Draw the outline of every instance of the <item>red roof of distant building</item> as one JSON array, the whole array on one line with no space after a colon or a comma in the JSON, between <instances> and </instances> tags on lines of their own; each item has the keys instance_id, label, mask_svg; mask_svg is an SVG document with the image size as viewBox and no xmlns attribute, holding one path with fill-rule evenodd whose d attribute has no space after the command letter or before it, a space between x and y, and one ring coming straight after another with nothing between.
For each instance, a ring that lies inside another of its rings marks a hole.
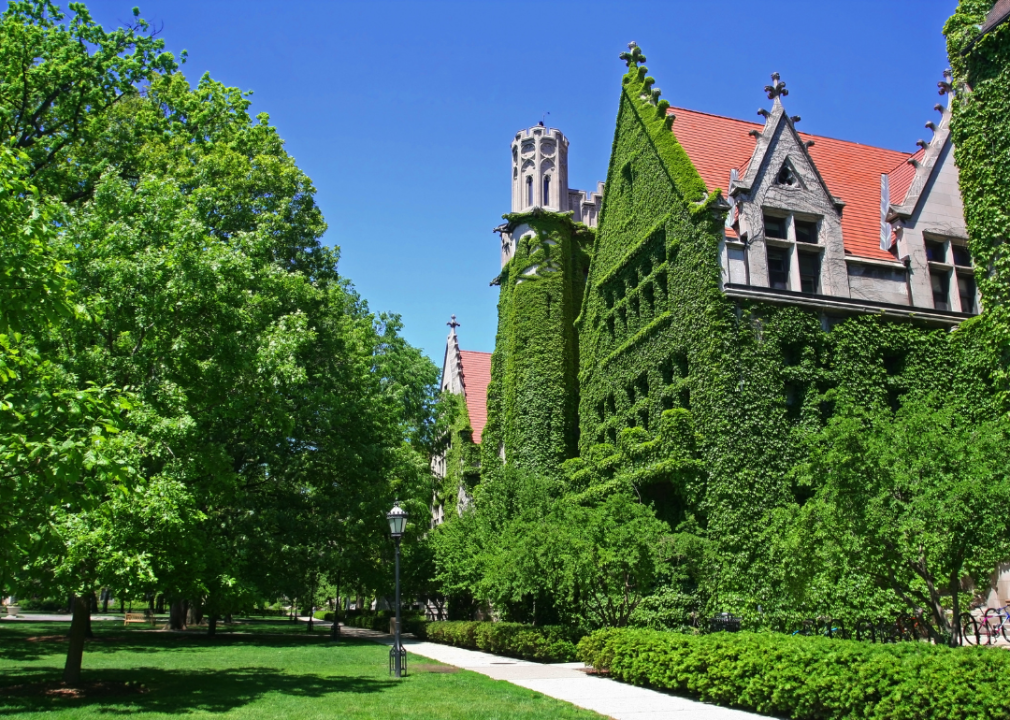
<instances>
[{"instance_id":1,"label":"red roof of distant building","mask_svg":"<svg viewBox=\"0 0 1010 720\"><path fill-rule=\"evenodd\" d=\"M482 437L482 433L487 421L487 390L491 375L491 353L460 350L460 355L462 367L466 402L472 429L474 442L480 444Z\"/></svg>"},{"instance_id":2,"label":"red roof of distant building","mask_svg":"<svg viewBox=\"0 0 1010 720\"><path fill-rule=\"evenodd\" d=\"M891 175L891 203L900 203L911 184L914 168L906 163L911 154L799 132L802 141L814 140L815 144L809 148L810 155L831 193L845 203L842 215L842 230L846 252L856 256L892 260L893 256L880 248L880 175ZM712 115L681 108L670 108L676 116L673 132L695 166L710 191L720 187L726 193L730 180L730 171L735 168L743 177L755 147L755 138L747 134L752 130L762 130L763 124Z\"/></svg>"}]
</instances>

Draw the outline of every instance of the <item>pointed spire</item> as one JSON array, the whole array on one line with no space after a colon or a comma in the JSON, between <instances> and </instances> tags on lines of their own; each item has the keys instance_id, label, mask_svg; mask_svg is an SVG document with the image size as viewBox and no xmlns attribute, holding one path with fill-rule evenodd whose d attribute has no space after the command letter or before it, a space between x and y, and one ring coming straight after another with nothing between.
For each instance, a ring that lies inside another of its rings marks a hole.
<instances>
[{"instance_id":1,"label":"pointed spire","mask_svg":"<svg viewBox=\"0 0 1010 720\"><path fill-rule=\"evenodd\" d=\"M774 84L766 86L764 89L767 94L768 98L774 100L788 95L790 93L786 88L786 83L781 81L779 73L775 72L770 76Z\"/></svg>"},{"instance_id":2,"label":"pointed spire","mask_svg":"<svg viewBox=\"0 0 1010 720\"><path fill-rule=\"evenodd\" d=\"M461 326L461 324L457 322L455 314L453 314L450 321L446 324L451 328L451 332L455 332L456 328Z\"/></svg>"}]
</instances>

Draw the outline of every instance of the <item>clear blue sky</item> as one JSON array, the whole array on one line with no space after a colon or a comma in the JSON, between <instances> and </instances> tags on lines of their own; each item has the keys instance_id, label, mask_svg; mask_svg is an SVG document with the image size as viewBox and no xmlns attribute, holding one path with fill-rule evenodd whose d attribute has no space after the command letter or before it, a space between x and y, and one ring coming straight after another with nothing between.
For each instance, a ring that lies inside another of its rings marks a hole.
<instances>
[{"instance_id":1,"label":"clear blue sky","mask_svg":"<svg viewBox=\"0 0 1010 720\"><path fill-rule=\"evenodd\" d=\"M617 57L633 39L645 50L650 71L671 104L749 120L768 102L761 90L776 70L791 90L785 107L803 118L803 131L912 152L916 139L930 136L923 123L935 118L936 84L947 65L942 28L956 0L697 2L419 2L292 2L192 0L90 0L86 4L106 27L131 19L131 6L140 4L141 16L159 25L171 52L190 51L184 71L194 83L204 72L229 85L253 91L253 112L267 111L302 169L313 179L329 229L323 241L341 248L341 268L375 310L402 314L405 336L441 364L448 315L458 314L463 349L491 351L494 343L497 290L487 284L499 271L499 245L491 231L509 209L510 140L517 130L536 124L543 113L570 138L570 183L584 190L605 179L623 64Z\"/></svg>"}]
</instances>

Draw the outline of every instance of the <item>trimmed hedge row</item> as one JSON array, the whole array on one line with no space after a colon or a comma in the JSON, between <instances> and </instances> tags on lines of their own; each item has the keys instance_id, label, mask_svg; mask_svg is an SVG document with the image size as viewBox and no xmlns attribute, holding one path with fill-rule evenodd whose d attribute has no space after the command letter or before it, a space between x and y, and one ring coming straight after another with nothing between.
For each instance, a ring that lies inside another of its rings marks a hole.
<instances>
[{"instance_id":1,"label":"trimmed hedge row","mask_svg":"<svg viewBox=\"0 0 1010 720\"><path fill-rule=\"evenodd\" d=\"M799 720L843 719L908 720L992 720L1010 718L1010 652L992 648L951 648L920 643L882 645L771 633L722 633L695 636L648 630L606 629L583 638L578 647L578 658L624 682L694 695L706 701Z\"/></svg>"},{"instance_id":2,"label":"trimmed hedge row","mask_svg":"<svg viewBox=\"0 0 1010 720\"><path fill-rule=\"evenodd\" d=\"M518 623L498 622L442 621L428 623L428 640L460 647L478 649L491 653L540 662L568 662L576 660L576 645L579 635L566 628L558 626L531 626Z\"/></svg>"},{"instance_id":3,"label":"trimmed hedge row","mask_svg":"<svg viewBox=\"0 0 1010 720\"><path fill-rule=\"evenodd\" d=\"M348 627L355 627L372 630L388 634L393 613L389 611L381 611L377 613L373 612L347 615L340 620L341 624ZM427 621L419 615L406 615L401 617L401 628L403 633L409 633L420 639L425 639L427 635ZM315 617L328 622L332 622L334 618L334 612L321 611L316 613Z\"/></svg>"}]
</instances>

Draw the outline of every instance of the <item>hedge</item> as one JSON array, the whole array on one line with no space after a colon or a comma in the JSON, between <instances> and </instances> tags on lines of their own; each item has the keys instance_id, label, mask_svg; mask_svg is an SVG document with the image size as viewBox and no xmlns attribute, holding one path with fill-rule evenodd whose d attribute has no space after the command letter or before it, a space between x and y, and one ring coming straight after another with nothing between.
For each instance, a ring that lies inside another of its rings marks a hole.
<instances>
[{"instance_id":1,"label":"hedge","mask_svg":"<svg viewBox=\"0 0 1010 720\"><path fill-rule=\"evenodd\" d=\"M919 643L883 645L772 633L723 633L695 636L648 630L606 629L583 638L578 647L578 658L624 682L692 695L709 702L800 720L855 718L881 720L992 720L1010 717L1010 653L1000 649L972 647L955 648Z\"/></svg>"},{"instance_id":2,"label":"hedge","mask_svg":"<svg viewBox=\"0 0 1010 720\"><path fill-rule=\"evenodd\" d=\"M355 627L387 633L390 627L390 620L393 616L392 611L381 611L356 614L349 614L340 620L341 624L348 627ZM401 624L402 632L412 634L418 639L425 639L427 635L427 622L421 615L413 614L401 616ZM325 611L325 612L315 614L317 618L329 622L333 622L334 612Z\"/></svg>"},{"instance_id":3,"label":"hedge","mask_svg":"<svg viewBox=\"0 0 1010 720\"><path fill-rule=\"evenodd\" d=\"M569 629L558 626L532 626L518 623L498 622L443 621L428 623L428 640L460 647L478 649L491 653L540 662L567 662L576 660L576 644L579 636Z\"/></svg>"}]
</instances>

